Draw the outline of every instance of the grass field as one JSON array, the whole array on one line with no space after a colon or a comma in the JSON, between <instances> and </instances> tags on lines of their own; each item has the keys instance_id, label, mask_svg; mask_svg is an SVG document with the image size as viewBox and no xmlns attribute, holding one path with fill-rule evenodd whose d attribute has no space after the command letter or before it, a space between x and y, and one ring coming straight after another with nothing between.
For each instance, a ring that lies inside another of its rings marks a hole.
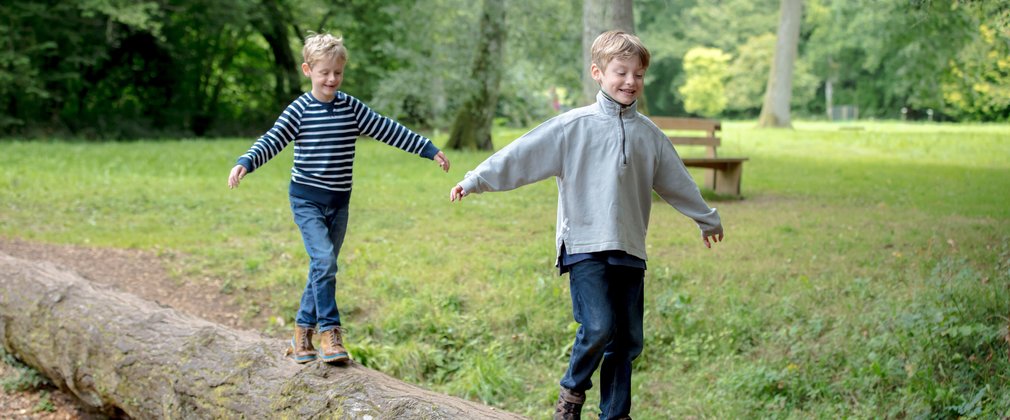
<instances>
[{"instance_id":1,"label":"grass field","mask_svg":"<svg viewBox=\"0 0 1010 420\"><path fill-rule=\"evenodd\" d=\"M744 171L744 200L723 200L707 195L723 216L727 239L710 250L703 248L693 223L659 200L654 207L648 242L645 351L635 364L633 417L642 419L675 418L1001 417L1010 415L1010 156L1010 126L865 122L854 125L798 122L795 130L757 130L751 122L724 123L722 156L749 156ZM557 188L552 179L510 192L469 196L461 203L449 204L447 191L488 153L448 151L453 170L444 175L436 165L368 139L359 142L349 232L340 257L337 296L354 359L407 381L537 418L549 415L574 331L566 277L558 277L552 261ZM203 279L209 288L236 297L247 320L260 320L266 334L287 335L304 281L307 259L291 217L286 195L291 148L230 191L225 187L228 170L253 139L112 143L0 142L0 236L46 242L152 250L163 256L177 278ZM517 137L521 130L497 130L498 148ZM585 413L592 419L599 392L593 389ZM702 152L681 147L683 156Z\"/></svg>"}]
</instances>

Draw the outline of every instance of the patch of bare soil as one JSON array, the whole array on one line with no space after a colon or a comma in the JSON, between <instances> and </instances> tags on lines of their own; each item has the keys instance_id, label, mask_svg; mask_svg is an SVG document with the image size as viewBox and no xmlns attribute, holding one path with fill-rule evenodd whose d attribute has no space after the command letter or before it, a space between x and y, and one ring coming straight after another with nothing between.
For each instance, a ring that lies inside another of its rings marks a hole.
<instances>
[{"instance_id":1,"label":"patch of bare soil","mask_svg":"<svg viewBox=\"0 0 1010 420\"><path fill-rule=\"evenodd\" d=\"M238 315L238 308L229 296L220 294L218 287L205 279L183 279L173 278L157 254L142 251L46 244L6 238L0 238L0 252L22 259L37 261L47 261L75 272L87 279L96 283L110 286L192 315L233 328L252 328L257 321L244 321ZM76 403L74 397L50 386L36 391L7 393L0 390L0 418L23 419L86 419L101 418L84 411ZM0 362L0 378L18 374L6 364ZM45 408L52 411L38 409Z\"/></svg>"},{"instance_id":2,"label":"patch of bare soil","mask_svg":"<svg viewBox=\"0 0 1010 420\"><path fill-rule=\"evenodd\" d=\"M36 261L47 261L74 272L95 283L111 286L183 312L234 328L250 327L240 322L238 308L229 297L220 293L218 287L200 279L173 279L157 254L144 251L45 244L13 239L0 238L0 251L18 258Z\"/></svg>"},{"instance_id":3,"label":"patch of bare soil","mask_svg":"<svg viewBox=\"0 0 1010 420\"><path fill-rule=\"evenodd\" d=\"M101 419L102 417L82 410L74 398L51 385L49 385L41 389L22 392L9 392L0 391L0 418L9 419L71 420L90 419ZM0 363L0 378L6 378L18 374L15 369L4 363Z\"/></svg>"}]
</instances>

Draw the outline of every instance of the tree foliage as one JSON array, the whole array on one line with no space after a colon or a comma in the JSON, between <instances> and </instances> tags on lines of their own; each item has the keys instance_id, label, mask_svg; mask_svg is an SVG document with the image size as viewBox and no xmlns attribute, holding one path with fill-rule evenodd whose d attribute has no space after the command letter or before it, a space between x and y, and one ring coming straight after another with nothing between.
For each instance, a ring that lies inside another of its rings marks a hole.
<instances>
[{"instance_id":1,"label":"tree foliage","mask_svg":"<svg viewBox=\"0 0 1010 420\"><path fill-rule=\"evenodd\" d=\"M678 89L685 99L685 111L711 117L718 115L726 108L727 98L725 94L724 83L727 73L728 63L731 57L720 50L712 48L695 48L688 51L684 59L684 68L686 76L686 82Z\"/></svg>"},{"instance_id":2,"label":"tree foliage","mask_svg":"<svg viewBox=\"0 0 1010 420\"><path fill-rule=\"evenodd\" d=\"M1010 44L998 38L997 31L983 23L979 27L979 36L957 53L956 59L951 59L948 65L950 70L941 86L945 104L945 110L948 114L965 119L992 120L1010 120Z\"/></svg>"},{"instance_id":3,"label":"tree foliage","mask_svg":"<svg viewBox=\"0 0 1010 420\"><path fill-rule=\"evenodd\" d=\"M43 137L54 135L105 138L204 135L255 135L266 129L284 105L309 86L298 70L302 41L309 31L342 34L351 55L342 89L368 102L373 108L417 128L447 128L476 81L469 71L478 38L480 3L463 0L341 0L82 0L73 2L14 0L0 3L0 129L6 136ZM1006 59L1010 42L1010 3L1003 1L917 0L806 0L793 85L792 111L805 115L823 115L825 82L832 81L834 103L857 105L862 116L896 119L905 107L914 115L928 108L951 120L1008 120ZM752 104L765 90L747 79L760 67L764 37L776 30L778 0L634 0L634 29L654 54L646 82L646 103L653 114L680 115L687 113L680 88L686 81L683 58L692 47L716 48L732 56L725 93L728 105L720 116L756 117L758 108ZM499 65L504 69L495 118L507 124L530 125L554 113L548 91L561 92L562 106L578 106L584 69L582 63L583 2L579 0L506 1L510 42Z\"/></svg>"},{"instance_id":4,"label":"tree foliage","mask_svg":"<svg viewBox=\"0 0 1010 420\"><path fill-rule=\"evenodd\" d=\"M961 52L983 37L982 27L1003 27L1003 31L994 31L994 40L1007 44L1010 40L1010 32L1005 29L1010 18L1010 4L1003 2L979 2L906 0L867 1L810 1L807 23L812 28L806 46L806 59L823 80L832 80L841 88L835 90L836 102L859 105L861 114L882 117L898 117L901 108L945 110L951 116L971 117L972 113L959 111L976 107L966 102L947 103L941 88L942 82L957 74L957 67L976 67L985 58ZM1002 120L996 113L988 119ZM971 99L974 95L964 95L963 98Z\"/></svg>"}]
</instances>

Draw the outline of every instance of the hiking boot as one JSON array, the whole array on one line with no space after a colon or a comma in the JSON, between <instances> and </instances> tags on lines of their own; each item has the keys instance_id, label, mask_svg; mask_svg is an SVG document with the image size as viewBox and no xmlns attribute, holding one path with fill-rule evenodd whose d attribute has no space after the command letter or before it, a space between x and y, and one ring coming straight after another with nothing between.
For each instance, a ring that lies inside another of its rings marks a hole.
<instances>
[{"instance_id":1,"label":"hiking boot","mask_svg":"<svg viewBox=\"0 0 1010 420\"><path fill-rule=\"evenodd\" d=\"M349 360L348 352L343 345L341 327L335 327L335 328L325 331L320 334L320 357L324 362L331 363L345 362Z\"/></svg>"},{"instance_id":2,"label":"hiking boot","mask_svg":"<svg viewBox=\"0 0 1010 420\"><path fill-rule=\"evenodd\" d=\"M290 346L285 353L298 363L307 363L316 359L318 353L311 342L315 331L313 328L307 328L296 325L294 335L290 342Z\"/></svg>"},{"instance_id":3,"label":"hiking boot","mask_svg":"<svg viewBox=\"0 0 1010 420\"><path fill-rule=\"evenodd\" d=\"M581 411L586 398L584 393L561 387L558 400L555 407L554 420L581 420Z\"/></svg>"}]
</instances>

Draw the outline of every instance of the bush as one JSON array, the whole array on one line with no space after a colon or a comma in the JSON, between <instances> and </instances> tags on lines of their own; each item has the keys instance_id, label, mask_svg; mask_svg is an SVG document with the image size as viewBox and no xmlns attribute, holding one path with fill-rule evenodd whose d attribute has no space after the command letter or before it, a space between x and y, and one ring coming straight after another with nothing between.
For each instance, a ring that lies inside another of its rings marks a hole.
<instances>
[{"instance_id":1,"label":"bush","mask_svg":"<svg viewBox=\"0 0 1010 420\"><path fill-rule=\"evenodd\" d=\"M0 380L4 390L6 393L19 392L40 389L51 385L48 379L42 375L35 369L23 363L12 355L8 353L2 348L0 348L0 357L4 363L14 370L14 375L6 376Z\"/></svg>"}]
</instances>

